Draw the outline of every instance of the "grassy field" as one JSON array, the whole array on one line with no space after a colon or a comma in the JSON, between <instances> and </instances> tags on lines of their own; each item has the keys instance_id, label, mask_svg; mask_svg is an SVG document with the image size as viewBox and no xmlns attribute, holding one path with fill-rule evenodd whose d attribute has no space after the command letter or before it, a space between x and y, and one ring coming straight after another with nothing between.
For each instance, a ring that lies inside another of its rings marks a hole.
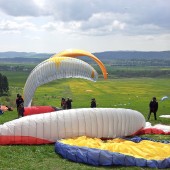
<instances>
[{"instance_id":1,"label":"grassy field","mask_svg":"<svg viewBox=\"0 0 170 170\"><path fill-rule=\"evenodd\" d=\"M101 107L128 108L136 110L141 112L146 119L148 112L148 105L152 97L156 96L159 103L159 109L157 115L159 120L155 121L152 114L150 121L152 124L156 124L160 123L165 124L170 124L170 119L159 118L160 115L165 114L170 114L170 100L160 101L163 96L170 96L170 79L166 78L123 78L119 79L112 79L106 80L100 79L96 82L91 82L86 80L80 79L76 79L58 80L42 86L37 89L35 93L32 105L45 105L60 106L61 97L71 97L73 100L73 108L89 108L90 104L91 98L96 98L97 102L97 107ZM82 164L70 162L62 158L54 152L54 144L50 145L28 146L27 145L21 146L22 145L14 146L0 146L0 169L6 170L11 169L28 169L32 170L35 169L37 170L42 169L47 170L73 169L77 170L96 169L123 169L121 170L129 169L146 169L148 168L131 167L127 168L123 167L94 167ZM15 119L17 115L15 104L16 93L21 93L22 95L24 84L29 73L19 72L0 72L8 77L10 88L10 96L8 97L5 96L0 98L0 103L6 105L10 105L14 107L14 112L5 112L5 114L0 116L0 124ZM163 139L170 140L170 136L160 135L148 135L151 137L158 139Z\"/></svg>"}]
</instances>

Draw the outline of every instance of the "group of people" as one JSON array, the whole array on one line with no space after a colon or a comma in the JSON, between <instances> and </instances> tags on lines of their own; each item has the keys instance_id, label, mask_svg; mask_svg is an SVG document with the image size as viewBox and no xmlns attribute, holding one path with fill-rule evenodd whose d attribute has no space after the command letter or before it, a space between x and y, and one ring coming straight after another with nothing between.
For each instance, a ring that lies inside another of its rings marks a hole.
<instances>
[{"instance_id":1,"label":"group of people","mask_svg":"<svg viewBox=\"0 0 170 170\"><path fill-rule=\"evenodd\" d=\"M67 109L71 109L72 107L72 99L68 98L67 99L63 98L61 100L61 107L63 110ZM90 107L92 108L96 108L97 106L95 98L93 98L91 99L91 103Z\"/></svg>"},{"instance_id":2,"label":"group of people","mask_svg":"<svg viewBox=\"0 0 170 170\"><path fill-rule=\"evenodd\" d=\"M148 121L150 118L152 112L154 115L154 119L157 120L157 118L156 114L158 110L158 100L157 102L156 97L153 97L149 104L149 113L147 119ZM96 108L97 107L95 98L92 98L91 101L91 106L89 107L93 108Z\"/></svg>"},{"instance_id":3,"label":"group of people","mask_svg":"<svg viewBox=\"0 0 170 170\"><path fill-rule=\"evenodd\" d=\"M67 99L63 98L61 100L61 107L63 110L68 109L72 109L72 102L73 102L71 98L68 97Z\"/></svg>"},{"instance_id":4,"label":"group of people","mask_svg":"<svg viewBox=\"0 0 170 170\"><path fill-rule=\"evenodd\" d=\"M154 115L154 119L157 120L157 118L156 114L158 110L158 100L157 102L156 97L153 97L149 104L149 113L147 119L148 121L150 118L152 112ZM19 118L24 116L24 101L23 97L19 94L17 94L16 103L18 115L18 119ZM63 110L68 109L72 109L72 102L73 102L71 98L68 97L67 99L63 98L61 100L61 107ZM92 108L96 108L97 107L96 100L97 99L93 98L91 99L91 103L90 107ZM9 111L10 111L13 109L10 107L8 107ZM4 113L2 112L4 111L0 110L0 114Z\"/></svg>"},{"instance_id":5,"label":"group of people","mask_svg":"<svg viewBox=\"0 0 170 170\"><path fill-rule=\"evenodd\" d=\"M149 113L147 119L148 121L150 118L152 112L154 115L154 119L157 120L157 118L156 114L158 110L158 100L157 102L156 97L153 97L149 104ZM97 104L96 106L96 102L95 98L92 98L91 101L91 106L89 107L94 108L96 108Z\"/></svg>"},{"instance_id":6,"label":"group of people","mask_svg":"<svg viewBox=\"0 0 170 170\"><path fill-rule=\"evenodd\" d=\"M18 115L18 119L19 118L24 116L24 101L23 97L19 94L17 94L16 103ZM72 99L68 97L67 99L63 98L61 100L61 108L64 110L68 109L72 109L72 104L73 100ZM96 102L95 98L93 98L91 99L91 103L90 107L92 108L96 108Z\"/></svg>"}]
</instances>

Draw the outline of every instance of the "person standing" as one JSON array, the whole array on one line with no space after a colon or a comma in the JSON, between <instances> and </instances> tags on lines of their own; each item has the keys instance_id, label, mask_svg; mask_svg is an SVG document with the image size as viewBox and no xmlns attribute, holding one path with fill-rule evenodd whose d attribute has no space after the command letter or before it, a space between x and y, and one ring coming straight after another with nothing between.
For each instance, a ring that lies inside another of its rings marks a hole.
<instances>
[{"instance_id":1,"label":"person standing","mask_svg":"<svg viewBox=\"0 0 170 170\"><path fill-rule=\"evenodd\" d=\"M65 98L62 98L61 101L61 107L64 111L66 108L66 102Z\"/></svg>"},{"instance_id":2,"label":"person standing","mask_svg":"<svg viewBox=\"0 0 170 170\"><path fill-rule=\"evenodd\" d=\"M157 120L156 114L158 110L158 103L156 99L156 97L152 97L154 98L150 101L149 105L149 109L148 120L150 119L151 113L154 113L154 119Z\"/></svg>"},{"instance_id":3,"label":"person standing","mask_svg":"<svg viewBox=\"0 0 170 170\"><path fill-rule=\"evenodd\" d=\"M66 104L67 108L68 109L72 109L72 99L71 98L67 98Z\"/></svg>"},{"instance_id":4,"label":"person standing","mask_svg":"<svg viewBox=\"0 0 170 170\"><path fill-rule=\"evenodd\" d=\"M24 110L25 112L24 106L24 105L25 104L21 103L18 108L19 117L23 117L24 115Z\"/></svg>"},{"instance_id":5,"label":"person standing","mask_svg":"<svg viewBox=\"0 0 170 170\"><path fill-rule=\"evenodd\" d=\"M24 100L20 94L17 94L16 105L17 106L18 118L23 115L20 115L20 109L19 111L21 104L22 104L24 108Z\"/></svg>"},{"instance_id":6,"label":"person standing","mask_svg":"<svg viewBox=\"0 0 170 170\"><path fill-rule=\"evenodd\" d=\"M96 108L96 102L95 98L92 98L91 101L91 108Z\"/></svg>"}]
</instances>

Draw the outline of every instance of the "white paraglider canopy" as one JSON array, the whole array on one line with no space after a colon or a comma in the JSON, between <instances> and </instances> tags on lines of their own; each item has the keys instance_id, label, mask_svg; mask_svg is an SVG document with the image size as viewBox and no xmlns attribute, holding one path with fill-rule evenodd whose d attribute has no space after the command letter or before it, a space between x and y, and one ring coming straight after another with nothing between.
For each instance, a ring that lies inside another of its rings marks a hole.
<instances>
[{"instance_id":1,"label":"white paraglider canopy","mask_svg":"<svg viewBox=\"0 0 170 170\"><path fill-rule=\"evenodd\" d=\"M161 98L161 101L163 101L169 98L167 97L169 96L165 96Z\"/></svg>"},{"instance_id":2,"label":"white paraglider canopy","mask_svg":"<svg viewBox=\"0 0 170 170\"><path fill-rule=\"evenodd\" d=\"M59 139L69 138L74 137L83 136L85 135L90 137L103 138L111 138L122 137L131 135L135 133L145 126L145 119L143 115L139 112L134 110L129 109L117 108L79 108L81 109L76 109L62 110L48 113L44 114L38 114L27 116L8 122L0 126L0 144L17 144L21 143L26 144L38 144L51 143L55 142Z\"/></svg>"},{"instance_id":3,"label":"white paraglider canopy","mask_svg":"<svg viewBox=\"0 0 170 170\"><path fill-rule=\"evenodd\" d=\"M67 57L54 57L46 60L41 63L34 68L27 79L27 80L24 87L24 106L26 107L31 106L32 99L34 95L34 93L37 87L39 87L39 86L58 79L67 78L81 78L86 79L92 81L96 81L98 78L98 74L94 68L92 66L85 62L81 60L75 58Z\"/></svg>"}]
</instances>

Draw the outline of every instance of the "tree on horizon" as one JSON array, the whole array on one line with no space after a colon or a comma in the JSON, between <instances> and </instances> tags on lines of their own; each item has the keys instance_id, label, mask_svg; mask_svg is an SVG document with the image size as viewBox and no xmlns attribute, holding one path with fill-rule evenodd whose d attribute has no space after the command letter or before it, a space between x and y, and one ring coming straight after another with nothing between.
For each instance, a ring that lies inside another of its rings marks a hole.
<instances>
[{"instance_id":1,"label":"tree on horizon","mask_svg":"<svg viewBox=\"0 0 170 170\"><path fill-rule=\"evenodd\" d=\"M7 95L9 90L9 85L7 77L4 75L3 76L0 72L0 96Z\"/></svg>"}]
</instances>

